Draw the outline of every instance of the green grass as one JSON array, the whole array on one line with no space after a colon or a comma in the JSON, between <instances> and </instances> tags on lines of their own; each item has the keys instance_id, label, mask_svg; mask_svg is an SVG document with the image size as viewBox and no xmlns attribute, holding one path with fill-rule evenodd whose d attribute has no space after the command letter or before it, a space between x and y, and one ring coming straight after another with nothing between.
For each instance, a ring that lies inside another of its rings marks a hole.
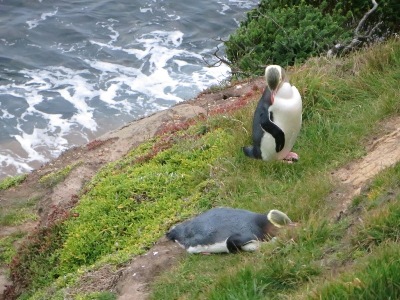
<instances>
[{"instance_id":1,"label":"green grass","mask_svg":"<svg viewBox=\"0 0 400 300\"><path fill-rule=\"evenodd\" d=\"M276 243L267 245L256 253L235 255L187 256L174 270L163 275L153 286L153 299L281 299L288 295L304 295L310 283L326 273L320 262L326 259L344 264L346 259L369 253L389 241L395 241L398 233L394 230L387 236L387 229L377 233L379 238L366 245L359 245L355 242L377 231L374 225L388 226L398 221L395 207L384 208L375 214L371 212L370 226L353 237L351 244L344 244L342 237L346 235L347 221L336 224L327 223L325 217L331 205L324 200L334 187L329 175L332 170L364 154L363 139L379 131L375 124L386 117L400 112L400 91L396 84L400 76L400 42L392 41L343 60L314 60L293 72L291 82L298 86L304 101L304 120L302 130L294 149L301 155L297 164L269 163L246 158L240 148L250 143L251 121L255 103L241 109L232 115L211 117L184 131L156 138L133 150L127 157L104 168L86 188L73 212L73 216L46 233L26 247L27 251L12 271L27 276L28 288L23 299L47 299L45 295L61 294L67 284L70 288L83 272L106 263L120 264L145 251L174 224L211 207L222 205L244 208L259 212L275 208L285 211L291 218L301 223L300 229L286 234ZM389 177L383 177L382 189L371 187L378 194L393 184L387 181ZM358 204L365 203L364 199L358 199ZM39 247L45 240L47 247ZM374 216L382 222L372 221ZM343 244L345 251L337 248Z\"/></svg>"},{"instance_id":2,"label":"green grass","mask_svg":"<svg viewBox=\"0 0 400 300\"><path fill-rule=\"evenodd\" d=\"M360 221L355 224L347 235L343 234L342 241L331 251L324 256L324 260L329 262L326 267L329 272L332 268L334 274L339 272L341 276L325 274L325 278L308 284L306 288L297 292L293 299L309 298L314 299L397 299L399 295L400 279L398 269L399 260L400 222L400 186L399 182L400 163L378 174L365 190L356 200L353 209L355 215L354 218ZM380 203L376 205L371 202Z\"/></svg>"},{"instance_id":3,"label":"green grass","mask_svg":"<svg viewBox=\"0 0 400 300\"><path fill-rule=\"evenodd\" d=\"M331 170L365 153L362 144L363 138L374 133L374 124L389 114L396 114L400 112L398 100L400 92L395 83L399 77L399 51L394 55L390 46L387 52L381 52L383 57L390 53L385 62L393 65L384 69L384 75L370 69L381 66L381 62L377 62L373 51L362 54L362 58L354 57L354 64L362 60L366 61L360 65L353 65L352 69L359 68L357 76L341 72L337 73L335 62L317 61L322 65L315 65L291 77L297 86L307 86L304 96L304 126L295 147L301 158L299 163L287 166L279 163L267 164L256 161L249 161L238 153L233 153L231 163L225 166L226 172L222 174L223 187L218 204L241 207L262 212L274 207L287 212L292 219L305 223L323 224L329 205L324 200L331 190L332 186L328 178ZM210 264L203 258L194 261L190 258L185 259L181 266L164 276L154 287L153 299L234 299L274 299L286 294L296 293L296 288L301 289L317 276L319 270L311 268L322 259L323 251L336 251L335 255L345 260L354 253L342 252L332 243L337 233L346 234L327 225L326 241L317 247L288 249L293 257L288 260L275 256L272 262L266 262L258 257L254 260L242 259L236 263L239 267L226 266L225 257ZM214 279L207 281L202 279L182 278L180 274L203 274ZM391 220L384 220L395 223L390 238L394 240L397 233L399 218L394 212ZM300 269L292 269L287 264L289 260L293 262L295 267L302 263L307 267L304 275ZM284 269L293 270L293 277L274 279L280 274L285 275ZM220 267L215 274L209 275L205 270L215 264ZM244 122L251 117L251 112L241 112L242 116L235 116ZM236 144L242 145L247 141L240 133ZM369 230L355 239L364 239L374 227ZM392 186L399 177L393 176L394 181L388 184ZM331 260L340 262L340 258L330 257ZM380 231L387 232L387 227L380 227ZM275 281L285 286L277 288ZM357 248L353 256L360 255ZM258 271L253 265L262 266ZM374 63L367 63L369 58Z\"/></svg>"},{"instance_id":4,"label":"green grass","mask_svg":"<svg viewBox=\"0 0 400 300\"><path fill-rule=\"evenodd\" d=\"M39 183L45 187L49 188L52 187L65 180L70 173L71 173L73 169L80 165L83 162L79 161L54 172L52 172L43 176L39 179Z\"/></svg>"},{"instance_id":5,"label":"green grass","mask_svg":"<svg viewBox=\"0 0 400 300\"><path fill-rule=\"evenodd\" d=\"M30 209L26 208L22 208L18 210L14 210L10 212L5 214L5 215L1 214L0 221L0 225L3 226L14 226L22 224L26 222L27 221L32 221L38 219L37 214L33 213Z\"/></svg>"},{"instance_id":6,"label":"green grass","mask_svg":"<svg viewBox=\"0 0 400 300\"><path fill-rule=\"evenodd\" d=\"M391 242L379 247L374 254L365 259L361 259L355 271L348 272L340 277L338 280L333 280L325 285L310 298L317 299L363 299L367 300L384 299L400 299L400 274L399 270L400 260L400 248L398 243Z\"/></svg>"},{"instance_id":7,"label":"green grass","mask_svg":"<svg viewBox=\"0 0 400 300\"><path fill-rule=\"evenodd\" d=\"M174 270L163 275L154 286L152 299L286 299L284 295L290 299L397 299L399 283L398 258L400 234L400 187L398 183L400 168L399 164L383 172L370 184L368 191L372 191L378 186L385 187L374 193L375 200L380 202L381 206L373 206L362 216L363 222L356 225L350 234L350 238L346 238L349 222L345 220L335 224L324 222L322 216L316 219L311 219L304 223L299 230L286 232L278 242L267 244L258 252L249 254L245 253L236 256L218 255L210 257L188 255ZM359 207L370 203L370 193L366 192L358 202ZM331 269L343 274L339 277L330 275ZM377 199L386 199L384 202Z\"/></svg>"},{"instance_id":8,"label":"green grass","mask_svg":"<svg viewBox=\"0 0 400 300\"><path fill-rule=\"evenodd\" d=\"M172 272L164 275L156 287L153 299L178 299L183 296L183 298L206 299L275 299L277 294L293 289L308 281L310 277L315 276L321 273L321 268L318 263L312 261L323 256L323 248L317 247L335 242L341 237L338 233L344 230L338 226L330 226L326 223L321 225L311 221L303 226L303 230L290 233L291 239L283 239L276 242L264 245L260 252L252 253L244 253L236 256L222 255L216 255L211 257L197 256L189 256Z\"/></svg>"},{"instance_id":9,"label":"green grass","mask_svg":"<svg viewBox=\"0 0 400 300\"><path fill-rule=\"evenodd\" d=\"M95 292L97 293L92 293L82 296L78 296L74 299L79 300L115 300L117 299L116 295L110 292Z\"/></svg>"},{"instance_id":10,"label":"green grass","mask_svg":"<svg viewBox=\"0 0 400 300\"><path fill-rule=\"evenodd\" d=\"M8 177L0 181L0 191L3 190L19 185L21 183L26 179L27 175L25 174L21 175L19 175L11 177Z\"/></svg>"},{"instance_id":11,"label":"green grass","mask_svg":"<svg viewBox=\"0 0 400 300\"><path fill-rule=\"evenodd\" d=\"M12 204L12 207L0 207L0 226L13 226L20 225L28 221L35 221L38 217L34 210L35 205L39 199L35 197L31 198L26 201L17 202Z\"/></svg>"},{"instance_id":12,"label":"green grass","mask_svg":"<svg viewBox=\"0 0 400 300\"><path fill-rule=\"evenodd\" d=\"M16 253L16 249L15 248L14 243L22 238L25 235L22 233L16 233L5 237L1 237L0 240L0 266L9 264Z\"/></svg>"},{"instance_id":13,"label":"green grass","mask_svg":"<svg viewBox=\"0 0 400 300\"><path fill-rule=\"evenodd\" d=\"M399 203L400 199L400 164L389 169L378 176L371 185L368 190L357 199L358 207L366 211L366 217L362 225L359 226L357 233L352 240L355 247L365 250L371 251L376 246L389 240L396 242L400 242L400 207Z\"/></svg>"}]
</instances>

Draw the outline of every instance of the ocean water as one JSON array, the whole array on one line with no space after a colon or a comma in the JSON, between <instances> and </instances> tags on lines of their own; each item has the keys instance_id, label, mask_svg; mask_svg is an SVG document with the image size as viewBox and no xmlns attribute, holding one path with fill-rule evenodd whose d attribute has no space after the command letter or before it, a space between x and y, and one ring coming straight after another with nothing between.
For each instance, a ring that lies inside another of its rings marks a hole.
<instances>
[{"instance_id":1,"label":"ocean water","mask_svg":"<svg viewBox=\"0 0 400 300\"><path fill-rule=\"evenodd\" d=\"M68 148L86 143L107 131L117 128L130 121L169 107L179 102L193 97L206 88L225 80L229 71L228 66L208 67L204 60L210 63L216 62L212 54L218 47L223 48L219 38L225 39L238 27L246 12L258 4L256 0L168 0L91 0L87 1L35 0L26 1L16 0L1 0L0 8L0 178L27 172L58 156Z\"/></svg>"}]
</instances>

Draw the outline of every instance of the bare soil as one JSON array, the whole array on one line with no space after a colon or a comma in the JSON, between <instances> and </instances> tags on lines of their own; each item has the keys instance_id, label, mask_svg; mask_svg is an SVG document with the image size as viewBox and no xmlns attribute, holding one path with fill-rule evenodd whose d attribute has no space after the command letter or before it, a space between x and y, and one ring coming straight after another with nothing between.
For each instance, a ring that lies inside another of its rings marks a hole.
<instances>
[{"instance_id":1,"label":"bare soil","mask_svg":"<svg viewBox=\"0 0 400 300\"><path fill-rule=\"evenodd\" d=\"M384 121L380 124L377 124L380 129L380 133L366 142L366 155L360 159L354 161L332 173L332 176L336 183L336 188L329 198L332 204L331 218L338 219L347 214L348 207L354 197L358 196L372 178L384 169L394 165L396 162L400 161L400 117L397 116Z\"/></svg>"},{"instance_id":2,"label":"bare soil","mask_svg":"<svg viewBox=\"0 0 400 300\"><path fill-rule=\"evenodd\" d=\"M90 181L99 169L107 163L120 159L132 149L161 131L169 124L178 124L197 117L225 111L236 102L252 98L264 89L264 78L259 78L251 81L239 83L220 91L203 93L194 99L182 103L166 110L130 123L116 130L110 132L85 145L68 150L58 158L48 163L31 173L23 183L15 188L0 192L0 204L3 209L10 209L32 198L38 199L36 208L40 221L13 227L0 227L0 238L19 231L31 233L38 226L45 226L55 218L60 210L69 209L76 203L78 195L86 182ZM127 264L118 268L108 265L84 275L77 286L66 292L71 296L77 293L93 291L110 291L117 292L119 300L135 299L136 300L147 299L149 295L149 284L153 282L158 275L174 266L186 253L174 243L162 238L145 254L134 258ZM338 219L346 212L351 199L359 193L364 185L380 171L400 161L400 117L394 117L379 124L381 129L379 134L366 142L367 155L332 173L332 178L336 183L336 189L329 197L332 207L331 219ZM77 162L82 162L63 182L52 188L41 186L38 181L43 176ZM7 266L0 266L0 297L6 286L12 284L7 280Z\"/></svg>"}]
</instances>

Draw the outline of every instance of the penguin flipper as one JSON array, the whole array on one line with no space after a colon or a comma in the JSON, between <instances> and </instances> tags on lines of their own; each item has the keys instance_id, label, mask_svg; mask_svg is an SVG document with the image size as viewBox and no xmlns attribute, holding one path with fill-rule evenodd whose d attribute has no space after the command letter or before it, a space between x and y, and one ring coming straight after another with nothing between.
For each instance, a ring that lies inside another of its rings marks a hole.
<instances>
[{"instance_id":1,"label":"penguin flipper","mask_svg":"<svg viewBox=\"0 0 400 300\"><path fill-rule=\"evenodd\" d=\"M255 251L259 248L260 244L260 241L256 240L252 240L241 246L241 250L250 252Z\"/></svg>"},{"instance_id":2,"label":"penguin flipper","mask_svg":"<svg viewBox=\"0 0 400 300\"><path fill-rule=\"evenodd\" d=\"M285 135L283 131L274 123L270 120L269 119L265 122L261 123L261 125L262 129L270 134L274 137L276 146L275 149L277 153L281 151L284 147L285 143Z\"/></svg>"},{"instance_id":3,"label":"penguin flipper","mask_svg":"<svg viewBox=\"0 0 400 300\"><path fill-rule=\"evenodd\" d=\"M226 242L227 250L228 248L229 253L233 253L237 252L241 250L248 251L254 251L253 247L249 246L251 245L255 242L254 237L255 236L249 237L248 235L244 235L239 233L240 234L235 234L229 237Z\"/></svg>"}]
</instances>

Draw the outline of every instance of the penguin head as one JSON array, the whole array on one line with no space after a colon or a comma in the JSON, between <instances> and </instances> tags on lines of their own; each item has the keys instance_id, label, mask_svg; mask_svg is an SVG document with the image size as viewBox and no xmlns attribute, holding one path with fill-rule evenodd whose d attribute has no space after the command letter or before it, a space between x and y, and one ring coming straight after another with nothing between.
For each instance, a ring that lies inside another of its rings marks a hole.
<instances>
[{"instance_id":1,"label":"penguin head","mask_svg":"<svg viewBox=\"0 0 400 300\"><path fill-rule=\"evenodd\" d=\"M266 67L265 74L266 81L268 86L271 91L275 91L278 90L282 83L284 82L286 75L285 71L281 66L277 65L270 65Z\"/></svg>"},{"instance_id":2,"label":"penguin head","mask_svg":"<svg viewBox=\"0 0 400 300\"><path fill-rule=\"evenodd\" d=\"M286 79L286 75L285 71L281 66L277 65L268 65L265 71L265 76L267 85L271 92L271 104L273 104L275 96L277 92L285 80Z\"/></svg>"},{"instance_id":3,"label":"penguin head","mask_svg":"<svg viewBox=\"0 0 400 300\"><path fill-rule=\"evenodd\" d=\"M284 213L278 210L271 210L267 215L267 217L268 221L272 223L275 226L279 228L280 228L285 225L288 225L293 224L293 223L288 216Z\"/></svg>"}]
</instances>

